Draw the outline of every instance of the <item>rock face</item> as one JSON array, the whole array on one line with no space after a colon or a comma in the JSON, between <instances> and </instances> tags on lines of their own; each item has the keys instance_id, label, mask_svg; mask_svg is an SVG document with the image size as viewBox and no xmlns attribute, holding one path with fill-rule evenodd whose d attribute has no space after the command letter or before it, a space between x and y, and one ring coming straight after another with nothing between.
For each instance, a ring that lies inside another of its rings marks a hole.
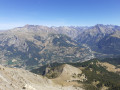
<instances>
[{"instance_id":1,"label":"rock face","mask_svg":"<svg viewBox=\"0 0 120 90\"><path fill-rule=\"evenodd\" d=\"M42 76L34 74L28 71L26 71L22 69L10 68L4 67L0 65L0 90L83 90L82 88L76 87L76 88L70 85L68 86L62 86L55 83L53 81L46 78Z\"/></svg>"}]
</instances>

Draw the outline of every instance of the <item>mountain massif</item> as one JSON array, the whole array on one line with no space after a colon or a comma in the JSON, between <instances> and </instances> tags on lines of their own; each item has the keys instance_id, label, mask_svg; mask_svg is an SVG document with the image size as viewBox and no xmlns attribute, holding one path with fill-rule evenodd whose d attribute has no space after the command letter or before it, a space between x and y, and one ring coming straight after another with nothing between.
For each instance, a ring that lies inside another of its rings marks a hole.
<instances>
[{"instance_id":1,"label":"mountain massif","mask_svg":"<svg viewBox=\"0 0 120 90\"><path fill-rule=\"evenodd\" d=\"M120 52L119 43L120 37L119 39L120 32L120 28L119 26L107 25L102 25L100 24L99 26L99 24L95 26L90 28L82 33L76 37L76 39L79 43L83 43L88 45L92 50L96 56L97 57L105 57L116 56L118 55L119 57Z\"/></svg>"},{"instance_id":2,"label":"mountain massif","mask_svg":"<svg viewBox=\"0 0 120 90\"><path fill-rule=\"evenodd\" d=\"M120 28L119 26L111 25L105 25L99 24L94 26L88 27L81 27L67 26L55 27L51 27L35 25L26 25L23 27L19 27L9 30L0 32L0 62L2 65L6 65L12 67L17 67L21 68L30 69L37 67L42 66L49 63L60 62L58 63L76 62L80 62L88 60L97 57L101 58L108 57L119 57L120 53L120 42L119 44L120 38Z\"/></svg>"}]
</instances>

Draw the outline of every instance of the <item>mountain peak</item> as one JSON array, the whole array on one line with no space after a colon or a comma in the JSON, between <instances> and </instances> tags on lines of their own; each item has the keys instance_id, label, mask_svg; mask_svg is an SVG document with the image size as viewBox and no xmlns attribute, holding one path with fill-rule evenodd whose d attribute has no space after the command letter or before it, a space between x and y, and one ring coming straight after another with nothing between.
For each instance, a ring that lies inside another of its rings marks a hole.
<instances>
[{"instance_id":1,"label":"mountain peak","mask_svg":"<svg viewBox=\"0 0 120 90\"><path fill-rule=\"evenodd\" d=\"M97 24L94 26L105 26L102 24Z\"/></svg>"}]
</instances>

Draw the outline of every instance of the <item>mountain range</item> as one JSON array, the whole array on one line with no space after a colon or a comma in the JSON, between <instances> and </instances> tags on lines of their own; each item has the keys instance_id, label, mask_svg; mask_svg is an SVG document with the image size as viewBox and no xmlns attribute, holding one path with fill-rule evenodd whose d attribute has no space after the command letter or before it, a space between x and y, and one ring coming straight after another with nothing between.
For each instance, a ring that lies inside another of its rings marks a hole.
<instances>
[{"instance_id":1,"label":"mountain range","mask_svg":"<svg viewBox=\"0 0 120 90\"><path fill-rule=\"evenodd\" d=\"M112 25L108 25L96 24L98 25L88 27L84 27L66 26L54 27L56 26L51 27L36 25L26 25L22 27L19 27L12 29L0 32L0 63L3 65L11 67L16 67L28 69L32 69L49 63L60 62L58 63L77 62L81 62L92 59L93 58L98 58L115 57L119 57L120 53L120 26Z\"/></svg>"}]
</instances>

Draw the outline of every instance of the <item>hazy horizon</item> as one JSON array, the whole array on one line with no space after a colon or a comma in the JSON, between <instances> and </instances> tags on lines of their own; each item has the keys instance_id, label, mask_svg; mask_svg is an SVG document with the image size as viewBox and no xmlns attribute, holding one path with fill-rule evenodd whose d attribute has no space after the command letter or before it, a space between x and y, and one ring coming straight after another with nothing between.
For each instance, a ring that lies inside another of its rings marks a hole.
<instances>
[{"instance_id":1,"label":"hazy horizon","mask_svg":"<svg viewBox=\"0 0 120 90\"><path fill-rule=\"evenodd\" d=\"M52 26L43 25L39 25L37 26L42 26L53 27L65 27L63 26L69 27L73 27L71 26L76 27L91 27L97 25L101 25L99 24L94 24L96 25L84 26L79 26L81 25L77 26L69 25L70 26L66 25L62 26L63 25L59 26L54 26L56 25ZM10 30L16 28L23 27L27 25L32 25L36 26L38 25L36 24L24 24L26 25L17 26L6 29L0 29L0 31ZM112 25L114 24L101 24L104 25ZM114 25L115 26L120 26L120 25Z\"/></svg>"},{"instance_id":2,"label":"hazy horizon","mask_svg":"<svg viewBox=\"0 0 120 90\"><path fill-rule=\"evenodd\" d=\"M19 27L23 26L27 24L34 25L55 26L93 26L97 24L105 24L120 25L120 10L120 4L119 6L120 1L118 0L51 0L53 1L47 0L29 0L29 2L28 4L28 0L10 0L12 1L6 0L1 0L0 7L0 30L13 29L11 28Z\"/></svg>"}]
</instances>

